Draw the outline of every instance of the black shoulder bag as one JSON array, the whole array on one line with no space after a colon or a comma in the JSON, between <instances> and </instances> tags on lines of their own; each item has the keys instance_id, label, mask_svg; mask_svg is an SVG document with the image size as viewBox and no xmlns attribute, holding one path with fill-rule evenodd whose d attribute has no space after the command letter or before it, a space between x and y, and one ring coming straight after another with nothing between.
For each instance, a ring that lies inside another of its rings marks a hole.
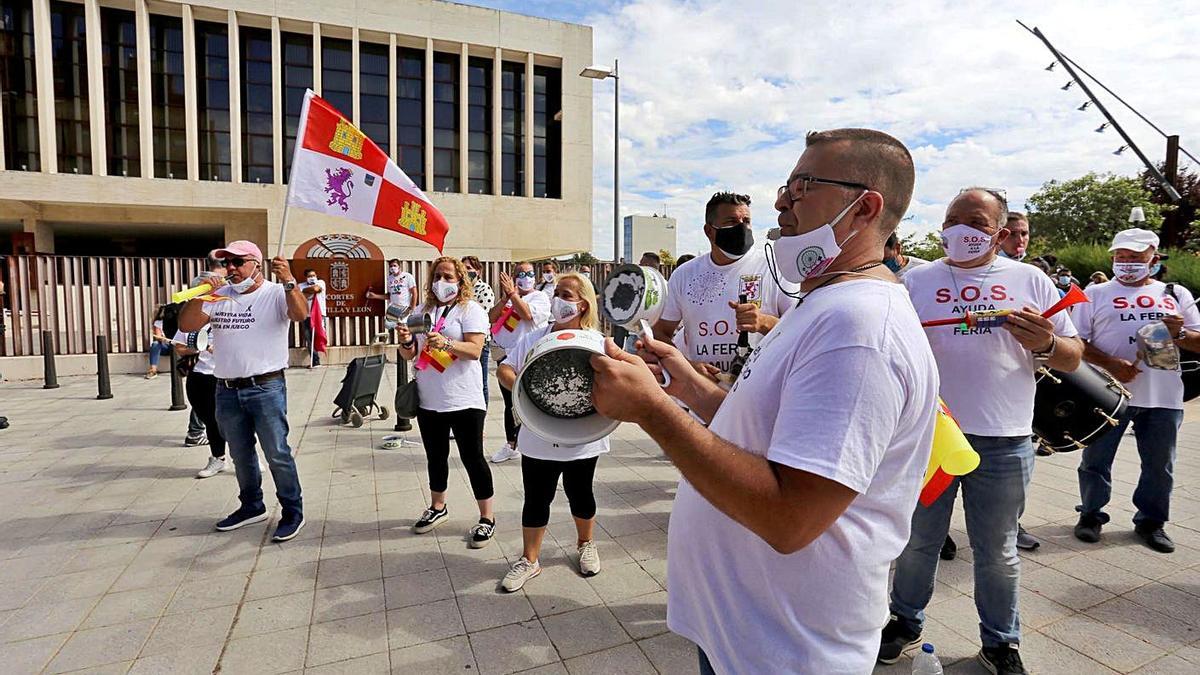
<instances>
[{"instance_id":1,"label":"black shoulder bag","mask_svg":"<svg viewBox=\"0 0 1200 675\"><path fill-rule=\"evenodd\" d=\"M1189 401L1200 395L1200 353L1195 352L1180 348L1180 362L1184 387L1183 401ZM1179 299L1175 291L1175 283L1166 283L1166 291L1176 302L1179 307Z\"/></svg>"}]
</instances>

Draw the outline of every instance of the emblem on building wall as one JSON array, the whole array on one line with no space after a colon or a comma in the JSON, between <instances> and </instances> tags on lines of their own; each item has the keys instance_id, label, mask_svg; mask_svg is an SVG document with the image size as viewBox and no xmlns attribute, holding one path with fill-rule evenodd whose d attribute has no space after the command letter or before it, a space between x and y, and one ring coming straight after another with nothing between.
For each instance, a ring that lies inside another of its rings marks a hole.
<instances>
[{"instance_id":1,"label":"emblem on building wall","mask_svg":"<svg viewBox=\"0 0 1200 675\"><path fill-rule=\"evenodd\" d=\"M349 288L350 276L350 267L347 262L339 261L332 261L329 267L329 275L330 285L333 290L339 292L344 292Z\"/></svg>"}]
</instances>

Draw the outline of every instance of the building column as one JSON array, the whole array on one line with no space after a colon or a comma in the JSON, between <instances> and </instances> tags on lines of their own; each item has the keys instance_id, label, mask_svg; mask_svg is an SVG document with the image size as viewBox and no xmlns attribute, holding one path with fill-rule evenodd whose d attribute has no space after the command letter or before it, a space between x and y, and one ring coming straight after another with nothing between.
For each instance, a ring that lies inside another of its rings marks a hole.
<instances>
[{"instance_id":1,"label":"building column","mask_svg":"<svg viewBox=\"0 0 1200 675\"><path fill-rule=\"evenodd\" d=\"M199 180L198 117L198 108L195 27L193 11L191 5L183 4L182 9L182 17L185 111L185 126L187 146L187 180Z\"/></svg>"},{"instance_id":2,"label":"building column","mask_svg":"<svg viewBox=\"0 0 1200 675\"><path fill-rule=\"evenodd\" d=\"M227 18L228 26L228 72L230 111L231 179L234 184L242 182L243 149L242 144L242 111L240 36L238 21L235 10L228 10Z\"/></svg>"},{"instance_id":3,"label":"building column","mask_svg":"<svg viewBox=\"0 0 1200 675\"><path fill-rule=\"evenodd\" d=\"M352 28L352 36L351 41L352 45L352 122L356 127L360 126L360 53L359 28L356 26Z\"/></svg>"},{"instance_id":4,"label":"building column","mask_svg":"<svg viewBox=\"0 0 1200 675\"><path fill-rule=\"evenodd\" d=\"M434 192L433 129L434 125L433 112L433 64L434 54L432 38L426 38L425 51L424 102L424 173L426 177L426 191Z\"/></svg>"},{"instance_id":5,"label":"building column","mask_svg":"<svg viewBox=\"0 0 1200 675\"><path fill-rule=\"evenodd\" d=\"M52 64L52 33L49 0L33 0L32 4L34 28L36 88L38 116L39 150L42 172L57 173L56 125L54 87Z\"/></svg>"},{"instance_id":6,"label":"building column","mask_svg":"<svg viewBox=\"0 0 1200 675\"><path fill-rule=\"evenodd\" d=\"M313 22L313 55L312 59L313 77L313 90L316 95L322 96L321 77L322 64L321 57L321 24Z\"/></svg>"},{"instance_id":7,"label":"building column","mask_svg":"<svg viewBox=\"0 0 1200 675\"><path fill-rule=\"evenodd\" d=\"M389 66L388 70L389 76L388 94L389 126L389 154L392 161L397 162L397 140L398 136L397 103L397 42L395 34L389 34L389 55L388 60Z\"/></svg>"},{"instance_id":8,"label":"building column","mask_svg":"<svg viewBox=\"0 0 1200 675\"><path fill-rule=\"evenodd\" d=\"M105 112L105 95L103 73L101 18L98 0L86 0L84 8L88 82L90 135L92 162L92 175L107 176L107 164Z\"/></svg>"},{"instance_id":9,"label":"building column","mask_svg":"<svg viewBox=\"0 0 1200 675\"><path fill-rule=\"evenodd\" d=\"M523 138L524 150L524 180L525 186L524 197L534 197L534 107L533 101L534 97L533 73L534 69L534 54L529 52L526 56L526 63L524 81L524 114L525 118Z\"/></svg>"},{"instance_id":10,"label":"building column","mask_svg":"<svg viewBox=\"0 0 1200 675\"><path fill-rule=\"evenodd\" d=\"M273 15L271 19L272 51L272 117L273 139L273 182L278 185L283 183L282 95L283 89L281 28L278 17Z\"/></svg>"},{"instance_id":11,"label":"building column","mask_svg":"<svg viewBox=\"0 0 1200 675\"><path fill-rule=\"evenodd\" d=\"M34 242L35 248L39 254L53 254L55 251L53 229L46 223L35 216L29 216L22 218L23 232L34 234Z\"/></svg>"},{"instance_id":12,"label":"building column","mask_svg":"<svg viewBox=\"0 0 1200 675\"><path fill-rule=\"evenodd\" d=\"M469 72L468 66L469 54L468 45L464 42L460 47L459 98L459 118L460 122L458 131L460 152L459 157L459 170L460 178L459 193L470 193L469 178Z\"/></svg>"},{"instance_id":13,"label":"building column","mask_svg":"<svg viewBox=\"0 0 1200 675\"><path fill-rule=\"evenodd\" d=\"M151 41L149 16L145 0L135 0L135 17L138 83L139 139L141 176L145 178L154 178L154 150L153 127L152 95Z\"/></svg>"},{"instance_id":14,"label":"building column","mask_svg":"<svg viewBox=\"0 0 1200 675\"><path fill-rule=\"evenodd\" d=\"M491 161L492 186L491 195L501 195L502 175L502 52L501 47L496 47L494 53L490 100L491 104L491 124L492 128L491 141Z\"/></svg>"}]
</instances>

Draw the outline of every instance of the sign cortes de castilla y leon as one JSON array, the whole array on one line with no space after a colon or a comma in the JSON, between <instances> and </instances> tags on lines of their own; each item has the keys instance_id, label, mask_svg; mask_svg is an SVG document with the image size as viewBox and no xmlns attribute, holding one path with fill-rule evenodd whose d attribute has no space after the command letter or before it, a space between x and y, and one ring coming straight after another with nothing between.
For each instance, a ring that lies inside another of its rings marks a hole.
<instances>
[{"instance_id":1,"label":"sign cortes de castilla y leon","mask_svg":"<svg viewBox=\"0 0 1200 675\"><path fill-rule=\"evenodd\" d=\"M369 289L377 290L384 288L385 263L382 251L376 244L360 236L348 234L327 234L306 241L297 248L291 261L293 271L299 280L303 280L303 270L311 268L326 285L326 315L333 317L343 316L352 317L379 315L381 308L379 302L368 300L366 294Z\"/></svg>"}]
</instances>

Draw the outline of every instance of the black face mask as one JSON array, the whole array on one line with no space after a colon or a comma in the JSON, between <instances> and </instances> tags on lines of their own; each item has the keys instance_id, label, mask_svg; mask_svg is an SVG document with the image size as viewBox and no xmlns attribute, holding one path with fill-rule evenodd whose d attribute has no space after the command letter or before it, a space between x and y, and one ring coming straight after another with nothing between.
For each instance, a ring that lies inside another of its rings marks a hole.
<instances>
[{"instance_id":1,"label":"black face mask","mask_svg":"<svg viewBox=\"0 0 1200 675\"><path fill-rule=\"evenodd\" d=\"M727 256L734 259L740 259L752 247L754 242L753 233L750 227L739 225L715 229L714 244Z\"/></svg>"}]
</instances>

